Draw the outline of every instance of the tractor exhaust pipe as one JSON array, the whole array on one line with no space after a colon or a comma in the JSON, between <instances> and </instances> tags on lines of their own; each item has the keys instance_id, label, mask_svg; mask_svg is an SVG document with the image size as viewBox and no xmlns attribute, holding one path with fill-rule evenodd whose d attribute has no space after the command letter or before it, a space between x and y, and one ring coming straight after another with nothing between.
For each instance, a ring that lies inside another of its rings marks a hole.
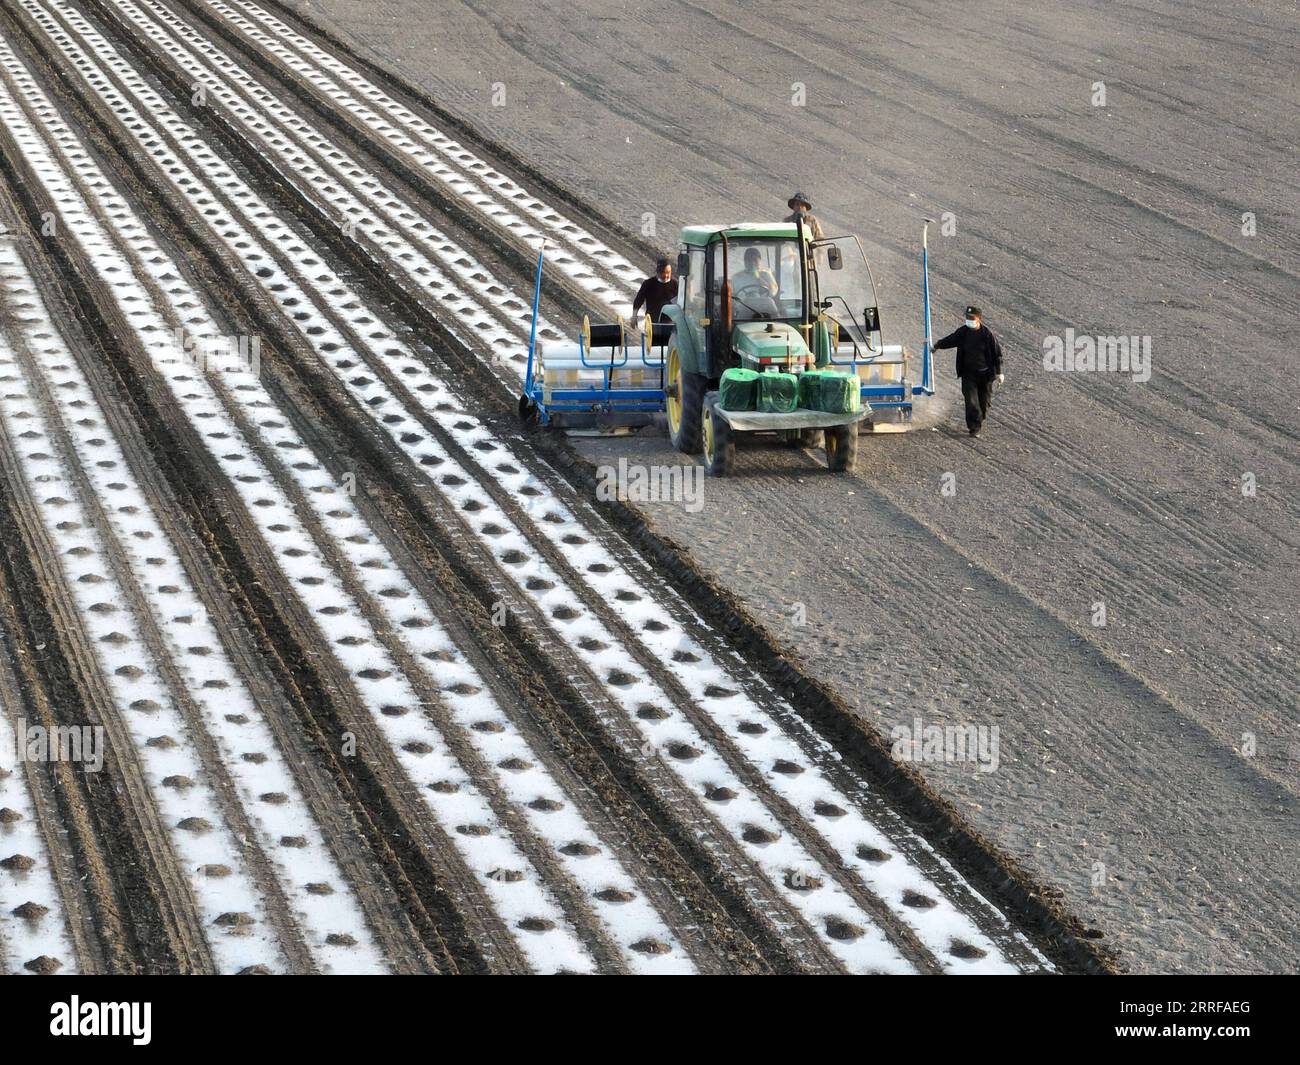
<instances>
[{"instance_id":1,"label":"tractor exhaust pipe","mask_svg":"<svg viewBox=\"0 0 1300 1065\"><path fill-rule=\"evenodd\" d=\"M800 260L802 292L802 313L800 329L806 346L810 352L813 348L813 342L811 332L811 319L809 303L811 292L808 257L806 244L804 238L804 226L802 214L796 211L795 227Z\"/></svg>"},{"instance_id":2,"label":"tractor exhaust pipe","mask_svg":"<svg viewBox=\"0 0 1300 1065\"><path fill-rule=\"evenodd\" d=\"M733 293L730 279L731 275L729 263L729 242L725 231L720 233L723 253L723 280L719 290L720 300L720 312L722 338L717 349L721 351L729 342L733 325Z\"/></svg>"}]
</instances>

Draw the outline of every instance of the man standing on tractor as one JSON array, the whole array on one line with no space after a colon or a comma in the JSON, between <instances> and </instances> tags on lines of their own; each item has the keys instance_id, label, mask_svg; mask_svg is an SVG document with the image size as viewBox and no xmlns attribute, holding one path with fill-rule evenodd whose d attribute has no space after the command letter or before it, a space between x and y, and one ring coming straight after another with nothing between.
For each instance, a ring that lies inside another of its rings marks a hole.
<instances>
[{"instance_id":1,"label":"man standing on tractor","mask_svg":"<svg viewBox=\"0 0 1300 1065\"><path fill-rule=\"evenodd\" d=\"M957 348L955 371L961 382L965 406L966 423L971 436L978 436L991 404L992 386L995 380L1000 385L1003 381L1001 347L996 337L983 325L981 310L975 306L966 306L964 325L949 335L934 343L934 350Z\"/></svg>"},{"instance_id":2,"label":"man standing on tractor","mask_svg":"<svg viewBox=\"0 0 1300 1065\"><path fill-rule=\"evenodd\" d=\"M662 257L657 261L655 276L644 279L634 299L632 316L634 322L638 321L638 314L643 304L653 323L661 321L661 314L664 307L675 300L678 294L678 283L673 277L672 264L668 258Z\"/></svg>"},{"instance_id":3,"label":"man standing on tractor","mask_svg":"<svg viewBox=\"0 0 1300 1065\"><path fill-rule=\"evenodd\" d=\"M787 206L791 208L792 212L785 220L792 223L801 219L814 240L822 240L824 235L820 222L811 212L811 203L803 192L795 192L787 202Z\"/></svg>"}]
</instances>

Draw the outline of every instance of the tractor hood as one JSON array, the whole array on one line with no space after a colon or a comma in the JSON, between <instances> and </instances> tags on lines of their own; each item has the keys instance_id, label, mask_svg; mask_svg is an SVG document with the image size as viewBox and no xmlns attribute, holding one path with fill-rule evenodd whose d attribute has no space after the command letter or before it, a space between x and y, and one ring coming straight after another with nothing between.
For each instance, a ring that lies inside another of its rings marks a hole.
<instances>
[{"instance_id":1,"label":"tractor hood","mask_svg":"<svg viewBox=\"0 0 1300 1065\"><path fill-rule=\"evenodd\" d=\"M809 352L800 329L784 322L750 321L735 324L733 328L733 345L736 352L745 362L784 361L788 355L801 360L808 356Z\"/></svg>"}]
</instances>

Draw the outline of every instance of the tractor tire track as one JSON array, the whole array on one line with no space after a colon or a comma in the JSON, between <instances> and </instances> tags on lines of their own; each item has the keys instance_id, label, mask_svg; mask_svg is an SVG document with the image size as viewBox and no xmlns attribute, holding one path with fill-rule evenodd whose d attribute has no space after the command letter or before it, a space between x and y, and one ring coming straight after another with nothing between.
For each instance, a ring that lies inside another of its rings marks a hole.
<instances>
[{"instance_id":1,"label":"tractor tire track","mask_svg":"<svg viewBox=\"0 0 1300 1065\"><path fill-rule=\"evenodd\" d=\"M20 740L18 725L26 729L26 712L18 681L5 656L0 654L0 855L0 974L96 971L95 953L86 934L86 909L77 877L70 872L71 855L42 771L30 761L19 762ZM0 625L0 643L11 649L16 647L8 632Z\"/></svg>"}]
</instances>

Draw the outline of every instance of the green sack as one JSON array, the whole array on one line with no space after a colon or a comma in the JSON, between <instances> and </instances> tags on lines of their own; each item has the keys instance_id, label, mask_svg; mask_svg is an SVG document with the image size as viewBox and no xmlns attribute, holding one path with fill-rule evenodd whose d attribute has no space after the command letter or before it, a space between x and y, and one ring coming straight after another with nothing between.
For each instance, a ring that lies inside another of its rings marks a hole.
<instances>
[{"instance_id":1,"label":"green sack","mask_svg":"<svg viewBox=\"0 0 1300 1065\"><path fill-rule=\"evenodd\" d=\"M755 409L757 401L757 380L759 376L755 371L739 368L730 368L723 371L720 381L718 405L721 409L731 411L749 411Z\"/></svg>"},{"instance_id":2,"label":"green sack","mask_svg":"<svg viewBox=\"0 0 1300 1065\"><path fill-rule=\"evenodd\" d=\"M820 401L819 386L819 379L824 371L818 370L807 370L799 375L799 384L800 390L799 405L803 408L816 411L820 409L818 405Z\"/></svg>"},{"instance_id":3,"label":"green sack","mask_svg":"<svg viewBox=\"0 0 1300 1065\"><path fill-rule=\"evenodd\" d=\"M838 414L857 413L861 408L860 384L856 375L827 370L813 370L800 375L800 406L823 413Z\"/></svg>"},{"instance_id":4,"label":"green sack","mask_svg":"<svg viewBox=\"0 0 1300 1065\"><path fill-rule=\"evenodd\" d=\"M797 375L783 372L764 372L758 376L758 411L766 413L793 413L799 405L799 384Z\"/></svg>"}]
</instances>

